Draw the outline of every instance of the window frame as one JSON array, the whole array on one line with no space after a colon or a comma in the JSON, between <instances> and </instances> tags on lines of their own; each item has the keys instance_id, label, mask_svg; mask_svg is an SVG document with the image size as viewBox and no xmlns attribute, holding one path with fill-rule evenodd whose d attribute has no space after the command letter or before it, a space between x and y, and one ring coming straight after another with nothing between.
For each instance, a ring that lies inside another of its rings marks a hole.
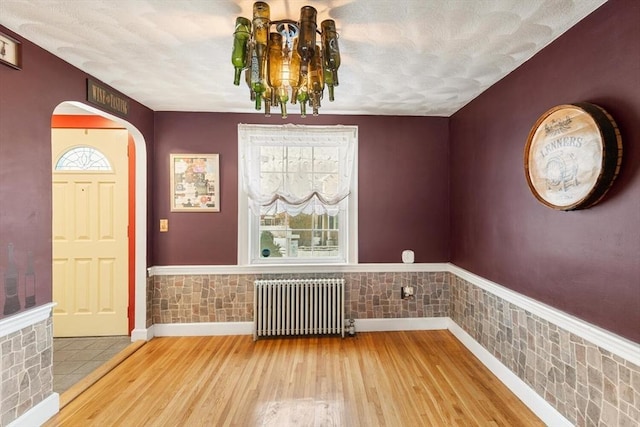
<instances>
[{"instance_id":1,"label":"window frame","mask_svg":"<svg viewBox=\"0 0 640 427\"><path fill-rule=\"evenodd\" d=\"M358 226L357 222L358 214L358 139L356 131L354 146L355 153L353 163L353 169L350 192L349 196L340 203L347 205L338 213L340 227L339 234L341 253L339 257L315 258L311 257L297 258L287 258L283 257L265 258L260 257L259 248L260 235L259 231L260 217L249 209L249 196L243 189L242 182L241 169L238 163L238 231L237 260L238 265L261 265L265 266L278 265L342 265L358 263ZM238 137L238 162L242 159L240 141ZM357 126L349 126L355 128L357 132Z\"/></svg>"}]
</instances>

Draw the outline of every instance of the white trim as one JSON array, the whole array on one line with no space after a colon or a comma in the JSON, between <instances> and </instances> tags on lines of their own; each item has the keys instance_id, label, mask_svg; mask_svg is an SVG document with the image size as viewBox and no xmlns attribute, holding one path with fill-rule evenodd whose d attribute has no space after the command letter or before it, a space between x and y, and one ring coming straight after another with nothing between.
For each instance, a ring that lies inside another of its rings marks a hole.
<instances>
[{"instance_id":1,"label":"white trim","mask_svg":"<svg viewBox=\"0 0 640 427\"><path fill-rule=\"evenodd\" d=\"M476 275L454 265L449 265L449 271L460 278L493 294L562 328L637 365L640 365L640 345L561 311L538 301L515 292L493 282Z\"/></svg>"},{"instance_id":2,"label":"white trim","mask_svg":"<svg viewBox=\"0 0 640 427\"><path fill-rule=\"evenodd\" d=\"M356 332L400 331L429 330L446 330L451 320L447 317L431 317L429 318L396 318L374 319L355 319L355 326Z\"/></svg>"},{"instance_id":3,"label":"white trim","mask_svg":"<svg viewBox=\"0 0 640 427\"><path fill-rule=\"evenodd\" d=\"M307 273L324 273L389 272L449 272L449 264L443 263L410 264L396 263L373 263L371 264L313 264L285 265L199 265L171 266L152 266L148 270L150 276L195 275L240 274L284 274Z\"/></svg>"},{"instance_id":4,"label":"white trim","mask_svg":"<svg viewBox=\"0 0 640 427\"><path fill-rule=\"evenodd\" d=\"M56 303L48 303L19 313L4 319L0 320L0 336L6 336L12 333L20 330L47 319L51 316L52 310Z\"/></svg>"},{"instance_id":5,"label":"white trim","mask_svg":"<svg viewBox=\"0 0 640 427\"><path fill-rule=\"evenodd\" d=\"M253 335L253 322L207 322L205 323L190 323L168 324L154 324L154 336L158 337L181 336L209 336L232 335Z\"/></svg>"},{"instance_id":6,"label":"white trim","mask_svg":"<svg viewBox=\"0 0 640 427\"><path fill-rule=\"evenodd\" d=\"M239 163L238 172L238 219L237 242L237 260L240 266L261 266L258 261L252 259L259 251L252 246L251 236L257 233L258 225L255 215L249 215L248 194L244 191L242 183L244 179L242 168L240 164L243 158L243 145L241 141L241 126L246 130L247 125L256 128L268 128L283 127L278 125L248 125L239 124L237 133L238 159ZM341 231L346 230L346 234L341 232L340 241L347 240L346 245L342 244L340 257L345 259L348 264L357 264L358 260L358 139L358 125L330 125L316 126L300 125L299 128L325 128L332 132L356 132L353 141L355 153L353 160L353 168L350 193L348 197L348 204L346 226L340 226ZM301 260L291 259L289 266L295 268ZM323 260L319 258L318 265L326 265ZM272 265L265 263L264 265Z\"/></svg>"},{"instance_id":7,"label":"white trim","mask_svg":"<svg viewBox=\"0 0 640 427\"><path fill-rule=\"evenodd\" d=\"M124 126L133 137L135 148L135 172L136 176L135 189L135 283L135 310L134 329L146 329L146 308L147 286L146 281L147 263L147 149L144 135L132 124L124 119L81 102L73 101L64 101L55 108L69 104L93 114L107 118Z\"/></svg>"},{"instance_id":8,"label":"white trim","mask_svg":"<svg viewBox=\"0 0 640 427\"><path fill-rule=\"evenodd\" d=\"M145 139L141 132L131 125L127 123L127 128L133 137L135 146L135 171L136 175L135 190L136 194L135 211L135 288L134 329L143 329L146 327L147 305L147 202L147 152Z\"/></svg>"},{"instance_id":9,"label":"white trim","mask_svg":"<svg viewBox=\"0 0 640 427\"><path fill-rule=\"evenodd\" d=\"M132 330L131 335L131 341L133 342L143 340L143 341L147 341L151 340L154 336L154 328L153 324L150 328L142 329L137 329Z\"/></svg>"},{"instance_id":10,"label":"white trim","mask_svg":"<svg viewBox=\"0 0 640 427\"><path fill-rule=\"evenodd\" d=\"M449 319L448 329L467 349L479 359L482 364L486 367L512 392L530 409L547 425L561 427L573 425L532 388L523 381L512 371L504 365L487 350L482 345L476 341L458 325L453 320Z\"/></svg>"},{"instance_id":11,"label":"white trim","mask_svg":"<svg viewBox=\"0 0 640 427\"><path fill-rule=\"evenodd\" d=\"M40 426L52 417L59 412L59 393L53 393L36 405L32 407L26 412L12 422L8 424L8 427Z\"/></svg>"},{"instance_id":12,"label":"white trim","mask_svg":"<svg viewBox=\"0 0 640 427\"><path fill-rule=\"evenodd\" d=\"M253 322L204 322L202 323L158 324L154 324L154 336L158 337L163 336L206 336L229 335L253 335ZM356 332L397 331L422 330L442 330L447 329L450 321L448 317L434 317L430 318L404 318L382 319L355 319Z\"/></svg>"}]
</instances>

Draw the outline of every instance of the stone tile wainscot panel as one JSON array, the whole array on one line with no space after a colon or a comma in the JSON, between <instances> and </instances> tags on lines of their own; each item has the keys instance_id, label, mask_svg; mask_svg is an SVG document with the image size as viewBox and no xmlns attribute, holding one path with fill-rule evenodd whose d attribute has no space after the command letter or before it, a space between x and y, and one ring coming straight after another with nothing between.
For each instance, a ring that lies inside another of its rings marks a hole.
<instances>
[{"instance_id":1,"label":"stone tile wainscot panel","mask_svg":"<svg viewBox=\"0 0 640 427\"><path fill-rule=\"evenodd\" d=\"M448 317L450 306L449 273L443 272L368 273L315 274L266 274L153 276L152 317L154 323L240 322L253 320L253 281L261 279L279 279L333 277L345 278L345 317L356 319L432 317ZM400 287L411 284L415 289L415 297L410 300L401 300Z\"/></svg>"},{"instance_id":2,"label":"stone tile wainscot panel","mask_svg":"<svg viewBox=\"0 0 640 427\"><path fill-rule=\"evenodd\" d=\"M0 425L4 427L19 417L53 393L53 354L52 317L41 321L5 336L0 337L0 350L2 379L0 386Z\"/></svg>"},{"instance_id":3,"label":"stone tile wainscot panel","mask_svg":"<svg viewBox=\"0 0 640 427\"><path fill-rule=\"evenodd\" d=\"M463 329L570 421L578 426L640 426L640 367L501 298L458 277L452 276L451 318Z\"/></svg>"}]
</instances>

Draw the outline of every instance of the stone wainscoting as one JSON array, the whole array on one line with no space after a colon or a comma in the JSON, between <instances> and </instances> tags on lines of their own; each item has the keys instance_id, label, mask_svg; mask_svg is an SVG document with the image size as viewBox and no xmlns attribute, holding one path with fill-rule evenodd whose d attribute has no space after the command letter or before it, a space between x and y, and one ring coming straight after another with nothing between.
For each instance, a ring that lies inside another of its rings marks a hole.
<instances>
[{"instance_id":1,"label":"stone wainscoting","mask_svg":"<svg viewBox=\"0 0 640 427\"><path fill-rule=\"evenodd\" d=\"M449 317L450 302L450 275L446 272L422 272L376 273L361 273L315 274L247 274L154 276L151 308L152 314L152 323L249 322L253 320L253 281L258 280L267 280L293 278L345 278L345 318L360 319L433 317ZM405 300L401 299L400 286L413 285L415 294L413 299Z\"/></svg>"},{"instance_id":2,"label":"stone wainscoting","mask_svg":"<svg viewBox=\"0 0 640 427\"><path fill-rule=\"evenodd\" d=\"M5 426L12 422L48 397L53 393L53 352L52 319L49 315L48 319L40 321L4 336L0 336L1 377L0 392L0 426Z\"/></svg>"},{"instance_id":3,"label":"stone wainscoting","mask_svg":"<svg viewBox=\"0 0 640 427\"><path fill-rule=\"evenodd\" d=\"M485 290L452 274L451 319L504 365L560 412L568 420L576 426L640 426L640 367Z\"/></svg>"},{"instance_id":4,"label":"stone wainscoting","mask_svg":"<svg viewBox=\"0 0 640 427\"><path fill-rule=\"evenodd\" d=\"M449 318L568 420L578 426L640 426L640 367L617 355L450 272L432 272L391 272L276 274L206 274L154 275L151 282L151 324L170 324L212 322L251 322L253 318L253 280L263 279L336 277L345 279L345 318L362 319L425 318L436 317ZM407 285L415 287L415 298L410 300L401 299L400 288Z\"/></svg>"}]
</instances>

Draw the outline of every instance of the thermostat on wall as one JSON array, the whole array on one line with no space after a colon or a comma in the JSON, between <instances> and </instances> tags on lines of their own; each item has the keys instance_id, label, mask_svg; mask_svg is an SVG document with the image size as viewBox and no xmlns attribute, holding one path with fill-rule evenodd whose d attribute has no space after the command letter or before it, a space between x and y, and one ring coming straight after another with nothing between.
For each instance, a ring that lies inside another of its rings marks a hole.
<instances>
[{"instance_id":1,"label":"thermostat on wall","mask_svg":"<svg viewBox=\"0 0 640 427\"><path fill-rule=\"evenodd\" d=\"M413 263L414 261L414 252L411 250L404 250L402 253L402 259L403 263Z\"/></svg>"}]
</instances>

